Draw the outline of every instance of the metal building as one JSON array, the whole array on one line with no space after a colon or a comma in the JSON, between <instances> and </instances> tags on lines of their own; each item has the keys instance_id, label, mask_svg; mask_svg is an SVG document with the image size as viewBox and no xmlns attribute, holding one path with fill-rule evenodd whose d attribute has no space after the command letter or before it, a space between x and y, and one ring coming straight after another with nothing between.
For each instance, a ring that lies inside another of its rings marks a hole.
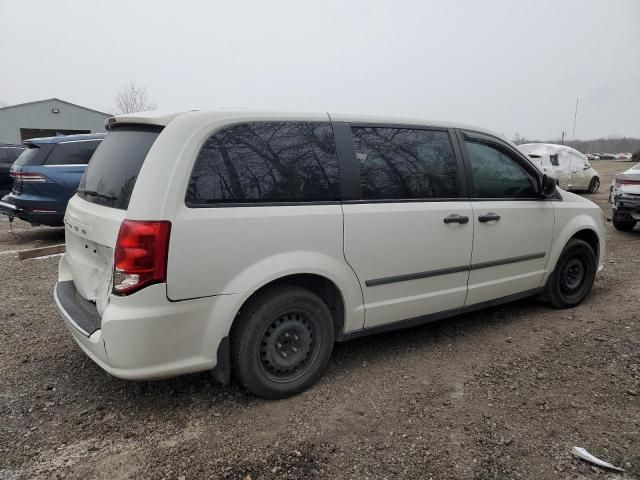
<instances>
[{"instance_id":1,"label":"metal building","mask_svg":"<svg viewBox=\"0 0 640 480\"><path fill-rule=\"evenodd\" d=\"M53 136L67 134L90 133L104 132L105 119L111 115L55 98L8 106L0 108L0 143L18 144L29 138Z\"/></svg>"}]
</instances>

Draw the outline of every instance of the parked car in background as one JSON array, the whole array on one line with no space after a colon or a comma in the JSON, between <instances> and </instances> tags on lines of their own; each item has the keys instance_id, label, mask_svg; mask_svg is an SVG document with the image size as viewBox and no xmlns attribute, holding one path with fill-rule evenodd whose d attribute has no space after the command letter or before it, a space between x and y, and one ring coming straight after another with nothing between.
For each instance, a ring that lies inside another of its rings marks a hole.
<instances>
[{"instance_id":1,"label":"parked car in background","mask_svg":"<svg viewBox=\"0 0 640 480\"><path fill-rule=\"evenodd\" d=\"M66 252L60 262L54 299L73 338L98 365L117 377L131 379L163 378L213 368L215 377L226 382L232 373L240 384L259 396L278 398L300 393L321 378L335 342L410 326L541 293L557 308L576 307L588 294L604 257L605 237L601 209L587 199L556 188L556 183L511 143L483 129L417 119L316 114L196 111L171 115L140 113L110 118L110 132L93 157L65 214Z\"/></svg>"},{"instance_id":2,"label":"parked car in background","mask_svg":"<svg viewBox=\"0 0 640 480\"><path fill-rule=\"evenodd\" d=\"M530 157L538 166L558 179L558 183L561 188L572 191L586 191L590 193L596 193L600 186L600 180L598 172L592 167L587 156L575 149L567 146L541 143L520 144L518 148Z\"/></svg>"},{"instance_id":3,"label":"parked car in background","mask_svg":"<svg viewBox=\"0 0 640 480\"><path fill-rule=\"evenodd\" d=\"M586 156L588 160L600 160L600 158L597 154L589 153L588 153L584 155Z\"/></svg>"},{"instance_id":4,"label":"parked car in background","mask_svg":"<svg viewBox=\"0 0 640 480\"><path fill-rule=\"evenodd\" d=\"M610 202L612 203L613 215L613 224L616 229L624 231L631 231L639 220L640 222L640 164L637 164L626 171L615 175L611 188Z\"/></svg>"},{"instance_id":5,"label":"parked car in background","mask_svg":"<svg viewBox=\"0 0 640 480\"><path fill-rule=\"evenodd\" d=\"M607 153L600 153L599 156L601 160L608 160L617 159L617 157L615 154Z\"/></svg>"},{"instance_id":6,"label":"parked car in background","mask_svg":"<svg viewBox=\"0 0 640 480\"><path fill-rule=\"evenodd\" d=\"M30 139L25 142L26 148L13 164L9 172L13 181L11 192L0 200L0 212L12 218L16 217L35 225L62 226L66 207L69 200L76 192L80 180L92 155L106 134L94 134L72 135Z\"/></svg>"},{"instance_id":7,"label":"parked car in background","mask_svg":"<svg viewBox=\"0 0 640 480\"><path fill-rule=\"evenodd\" d=\"M0 193L9 189L12 181L12 180L9 174L10 168L14 162L23 151L25 147L20 145L6 144L0 144Z\"/></svg>"},{"instance_id":8,"label":"parked car in background","mask_svg":"<svg viewBox=\"0 0 640 480\"><path fill-rule=\"evenodd\" d=\"M618 153L617 155L618 159L632 160L632 154L627 152L623 152L625 153Z\"/></svg>"}]
</instances>

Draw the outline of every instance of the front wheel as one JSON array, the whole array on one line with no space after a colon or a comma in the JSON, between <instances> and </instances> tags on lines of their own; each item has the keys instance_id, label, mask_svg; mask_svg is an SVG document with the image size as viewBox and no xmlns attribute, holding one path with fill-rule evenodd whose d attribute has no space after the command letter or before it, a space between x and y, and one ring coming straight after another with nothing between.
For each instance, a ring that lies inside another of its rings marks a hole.
<instances>
[{"instance_id":1,"label":"front wheel","mask_svg":"<svg viewBox=\"0 0 640 480\"><path fill-rule=\"evenodd\" d=\"M295 286L282 286L265 290L252 299L243 309L236 321L231 333L232 372L238 382L255 395L266 398L284 398L301 392L315 383L323 374L331 355L334 339L334 330L332 316L326 304L311 291Z\"/></svg>"},{"instance_id":2,"label":"front wheel","mask_svg":"<svg viewBox=\"0 0 640 480\"><path fill-rule=\"evenodd\" d=\"M593 194L595 194L598 190L600 186L600 181L598 177L593 177L590 182L588 188L588 193Z\"/></svg>"},{"instance_id":3,"label":"front wheel","mask_svg":"<svg viewBox=\"0 0 640 480\"><path fill-rule=\"evenodd\" d=\"M547 283L547 295L551 304L556 308L568 308L576 306L581 303L591 290L595 277L597 266L597 261L594 251L588 243L578 239L572 239L566 245Z\"/></svg>"},{"instance_id":4,"label":"front wheel","mask_svg":"<svg viewBox=\"0 0 640 480\"><path fill-rule=\"evenodd\" d=\"M636 222L635 220L619 220L614 217L613 222L614 227L618 230L627 232L632 230L635 226Z\"/></svg>"}]
</instances>

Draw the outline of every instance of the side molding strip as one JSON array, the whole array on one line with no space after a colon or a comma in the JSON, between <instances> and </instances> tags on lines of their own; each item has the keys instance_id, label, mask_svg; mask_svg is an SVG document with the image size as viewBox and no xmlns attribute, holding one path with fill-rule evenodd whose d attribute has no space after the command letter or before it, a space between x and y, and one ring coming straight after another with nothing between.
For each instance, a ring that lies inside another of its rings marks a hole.
<instances>
[{"instance_id":1,"label":"side molding strip","mask_svg":"<svg viewBox=\"0 0 640 480\"><path fill-rule=\"evenodd\" d=\"M471 265L471 270L476 270L480 269L487 268L509 264L531 260L545 257L545 252L541 252L539 253L531 254L499 260L474 264Z\"/></svg>"},{"instance_id":2,"label":"side molding strip","mask_svg":"<svg viewBox=\"0 0 640 480\"><path fill-rule=\"evenodd\" d=\"M379 278L365 281L367 287L375 286L393 283L437 276L469 271L469 266L458 266L460 267L455 267L435 270L395 276Z\"/></svg>"},{"instance_id":3,"label":"side molding strip","mask_svg":"<svg viewBox=\"0 0 640 480\"><path fill-rule=\"evenodd\" d=\"M475 264L468 266L461 266L402 275L366 280L365 285L370 287L400 282L451 274L467 271L476 270L504 265L521 262L545 257L546 252L531 254Z\"/></svg>"}]
</instances>

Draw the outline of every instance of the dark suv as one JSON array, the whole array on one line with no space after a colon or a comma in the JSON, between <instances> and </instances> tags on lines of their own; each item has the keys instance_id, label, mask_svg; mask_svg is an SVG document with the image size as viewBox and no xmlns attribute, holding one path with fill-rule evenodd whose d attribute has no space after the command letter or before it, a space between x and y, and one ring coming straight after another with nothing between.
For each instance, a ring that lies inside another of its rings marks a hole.
<instances>
[{"instance_id":1,"label":"dark suv","mask_svg":"<svg viewBox=\"0 0 640 480\"><path fill-rule=\"evenodd\" d=\"M6 193L10 190L12 181L10 175L9 176L10 167L23 151L25 147L20 145L4 144L0 144L0 194Z\"/></svg>"},{"instance_id":2,"label":"dark suv","mask_svg":"<svg viewBox=\"0 0 640 480\"><path fill-rule=\"evenodd\" d=\"M101 133L40 138L36 138L25 141L26 148L14 163L9 172L13 180L12 191L0 200L0 213L4 213L12 219L16 217L35 225L62 226L67 203L76 192L81 178L92 155L106 134Z\"/></svg>"}]
</instances>

